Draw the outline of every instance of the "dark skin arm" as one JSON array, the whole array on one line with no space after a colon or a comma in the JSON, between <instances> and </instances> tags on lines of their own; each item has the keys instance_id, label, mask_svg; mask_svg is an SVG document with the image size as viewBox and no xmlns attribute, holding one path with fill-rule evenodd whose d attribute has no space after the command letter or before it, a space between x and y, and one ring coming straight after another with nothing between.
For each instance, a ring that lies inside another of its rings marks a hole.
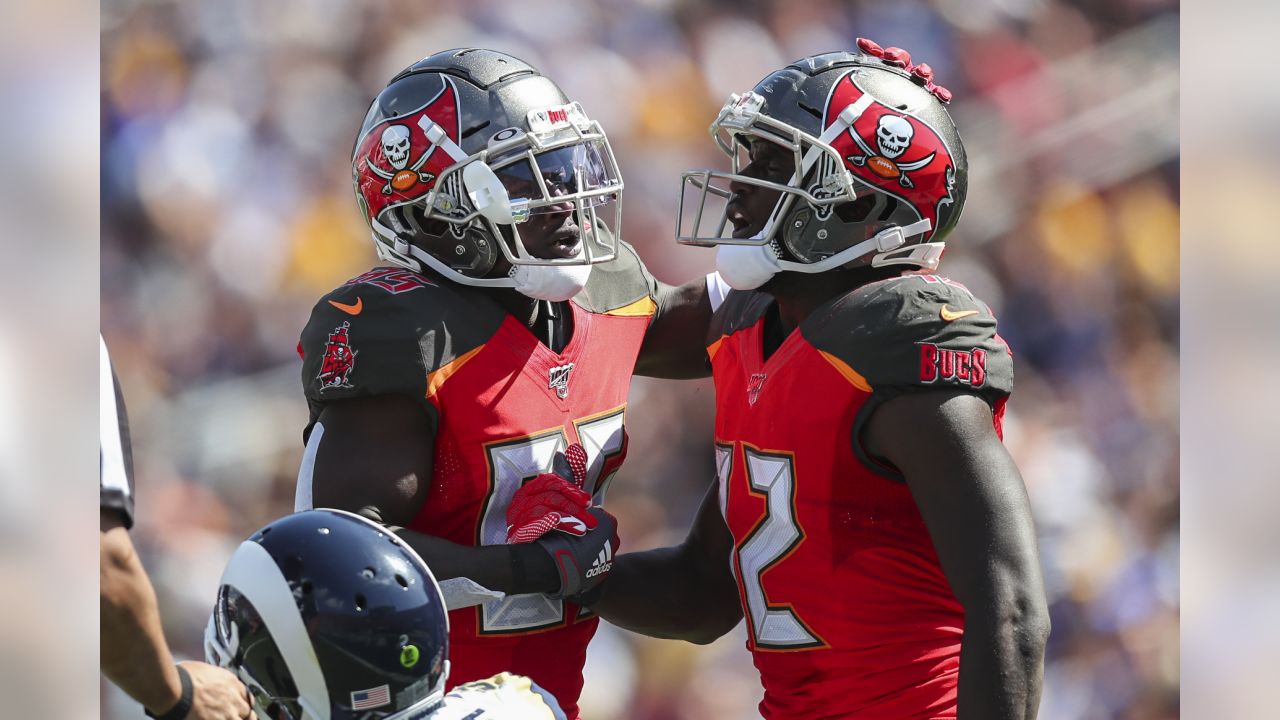
<instances>
[{"instance_id":1,"label":"dark skin arm","mask_svg":"<svg viewBox=\"0 0 1280 720\"><path fill-rule=\"evenodd\" d=\"M659 282L657 302L663 310L647 330L635 368L635 375L673 379L701 378L710 376L710 368L706 355L706 336L712 314L705 278L701 277L680 286L672 286Z\"/></svg>"},{"instance_id":2,"label":"dark skin arm","mask_svg":"<svg viewBox=\"0 0 1280 720\"><path fill-rule=\"evenodd\" d=\"M870 419L862 436L867 451L894 464L903 474L924 519L951 589L966 611L960 661L958 715L959 720L1029 720L1037 716L1041 691L1045 643L1050 626L1029 502L1020 473L993 428L989 404L973 393L938 391L905 394L887 401Z\"/></svg>"},{"instance_id":3,"label":"dark skin arm","mask_svg":"<svg viewBox=\"0 0 1280 720\"><path fill-rule=\"evenodd\" d=\"M431 417L412 400L398 394L335 401L327 405L317 421L324 427L313 470L313 506L348 510L385 525L406 527L414 520L427 497L432 477L435 427ZM548 554L531 545L464 546L421 532L401 528L396 533L421 555L439 581L465 576L485 587L510 594L554 592L559 586L559 576Z\"/></svg>"},{"instance_id":4,"label":"dark skin arm","mask_svg":"<svg viewBox=\"0 0 1280 720\"><path fill-rule=\"evenodd\" d=\"M708 489L688 537L678 546L620 555L603 587L603 594L592 609L614 625L648 636L669 639L680 639L699 644L708 644L728 632L743 618L736 583L729 569L733 541L718 508L717 484L713 482Z\"/></svg>"}]
</instances>

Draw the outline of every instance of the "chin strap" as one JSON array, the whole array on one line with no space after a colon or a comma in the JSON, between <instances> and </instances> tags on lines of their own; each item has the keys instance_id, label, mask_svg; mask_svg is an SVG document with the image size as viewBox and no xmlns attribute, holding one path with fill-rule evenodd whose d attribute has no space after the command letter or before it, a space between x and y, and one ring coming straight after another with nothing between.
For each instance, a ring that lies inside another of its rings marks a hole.
<instances>
[{"instance_id":1,"label":"chin strap","mask_svg":"<svg viewBox=\"0 0 1280 720\"><path fill-rule=\"evenodd\" d=\"M429 253L405 241L374 218L371 223L375 233L374 238L382 258L420 273L424 265L449 280L466 286L488 288L513 288L522 294L535 299L559 302L570 299L585 287L593 266L584 264L564 265L539 265L527 264L513 265L507 276L496 278L474 278L458 272Z\"/></svg>"},{"instance_id":2,"label":"chin strap","mask_svg":"<svg viewBox=\"0 0 1280 720\"><path fill-rule=\"evenodd\" d=\"M473 278L458 272L428 253L412 245L398 236L395 232L375 218L371 220L371 226L374 232L373 236L380 258L419 273L425 265L447 279L460 284L476 287L514 288L517 282L511 277L493 278Z\"/></svg>"},{"instance_id":3,"label":"chin strap","mask_svg":"<svg viewBox=\"0 0 1280 720\"><path fill-rule=\"evenodd\" d=\"M776 263L780 271L792 271L813 274L835 269L871 253L876 253L871 266L877 266L906 262L910 256L904 256L900 259L884 261L880 258L903 247L909 238L930 231L931 221L925 218L906 226L895 226L880 232L868 239L820 261L812 263L804 263L777 259ZM932 269L936 269L937 259L941 254L942 243L929 243L922 246L912 246L912 251L917 247L925 247L938 246Z\"/></svg>"}]
</instances>

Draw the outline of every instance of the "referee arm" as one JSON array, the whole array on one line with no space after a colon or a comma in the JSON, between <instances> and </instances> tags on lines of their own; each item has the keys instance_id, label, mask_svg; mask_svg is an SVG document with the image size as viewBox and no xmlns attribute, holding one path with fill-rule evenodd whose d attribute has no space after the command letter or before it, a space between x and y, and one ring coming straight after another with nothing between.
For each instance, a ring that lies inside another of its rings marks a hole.
<instances>
[{"instance_id":1,"label":"referee arm","mask_svg":"<svg viewBox=\"0 0 1280 720\"><path fill-rule=\"evenodd\" d=\"M103 674L146 708L148 715L166 720L242 720L252 716L246 689L232 672L199 662L174 663L163 633L155 592L130 539L127 528L133 523L132 473L126 416L104 343L101 347L100 438L100 663Z\"/></svg>"}]
</instances>

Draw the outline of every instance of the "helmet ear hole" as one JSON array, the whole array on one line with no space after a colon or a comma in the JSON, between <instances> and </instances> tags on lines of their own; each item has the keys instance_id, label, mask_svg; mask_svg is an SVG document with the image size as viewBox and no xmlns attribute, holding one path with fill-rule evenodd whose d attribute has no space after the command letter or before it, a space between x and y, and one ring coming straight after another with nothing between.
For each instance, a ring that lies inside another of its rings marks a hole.
<instances>
[{"instance_id":1,"label":"helmet ear hole","mask_svg":"<svg viewBox=\"0 0 1280 720\"><path fill-rule=\"evenodd\" d=\"M884 196L886 202L883 210L878 219L879 221L884 222L889 220L897 209L899 204L897 199L891 196Z\"/></svg>"},{"instance_id":2,"label":"helmet ear hole","mask_svg":"<svg viewBox=\"0 0 1280 720\"><path fill-rule=\"evenodd\" d=\"M868 193L851 202L839 204L833 211L843 223L856 223L865 221L877 205L878 193Z\"/></svg>"}]
</instances>

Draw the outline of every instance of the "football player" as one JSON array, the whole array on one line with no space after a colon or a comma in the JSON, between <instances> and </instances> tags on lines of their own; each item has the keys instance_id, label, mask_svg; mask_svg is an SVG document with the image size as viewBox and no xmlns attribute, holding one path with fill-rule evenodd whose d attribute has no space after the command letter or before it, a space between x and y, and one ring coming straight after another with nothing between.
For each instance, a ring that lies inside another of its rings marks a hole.
<instances>
[{"instance_id":1,"label":"football player","mask_svg":"<svg viewBox=\"0 0 1280 720\"><path fill-rule=\"evenodd\" d=\"M295 506L343 508L392 527L427 561L443 586L452 612L453 683L479 679L507 670L529 677L554 694L569 717L576 717L586 647L599 620L563 597L591 590L608 573L617 543L614 519L597 506L627 452L624 413L632 371L668 378L708 375L703 341L711 313L706 280L676 288L657 283L619 235L622 180L604 130L548 78L518 58L481 48L436 53L398 73L372 103L357 137L351 161L356 198L384 264L336 288L317 303L301 337L302 379L311 411ZM554 458L572 443L585 447L585 481L580 489L549 473ZM574 497L548 506L557 486Z\"/></svg>"},{"instance_id":2,"label":"football player","mask_svg":"<svg viewBox=\"0 0 1280 720\"><path fill-rule=\"evenodd\" d=\"M683 177L700 202L693 227L683 223L676 233L683 242L717 246L718 273L733 288L715 312L708 343L716 391L715 447L718 476L684 545L622 556L588 603L607 620L645 634L709 642L746 617L748 644L766 691L760 713L771 720L825 717L896 720L935 718L993 719L1032 718L1037 713L1048 619L1025 484L1001 439L1001 421L1012 386L1012 361L989 308L961 285L933 273L965 201L967 164L964 147L945 106L951 94L903 50L859 39L860 53L838 52L807 57L767 76L748 93L732 96L710 128L721 149L733 159L733 172L697 171ZM709 199L725 200L722 213L704 212Z\"/></svg>"},{"instance_id":3,"label":"football player","mask_svg":"<svg viewBox=\"0 0 1280 720\"><path fill-rule=\"evenodd\" d=\"M207 660L235 672L249 688L256 716L269 720L565 720L553 698L526 678L505 673L457 687L446 695L445 685L450 673L448 615L436 580L420 556L387 529L352 513L325 509L295 513L265 526L240 545L225 568L205 636Z\"/></svg>"}]
</instances>

